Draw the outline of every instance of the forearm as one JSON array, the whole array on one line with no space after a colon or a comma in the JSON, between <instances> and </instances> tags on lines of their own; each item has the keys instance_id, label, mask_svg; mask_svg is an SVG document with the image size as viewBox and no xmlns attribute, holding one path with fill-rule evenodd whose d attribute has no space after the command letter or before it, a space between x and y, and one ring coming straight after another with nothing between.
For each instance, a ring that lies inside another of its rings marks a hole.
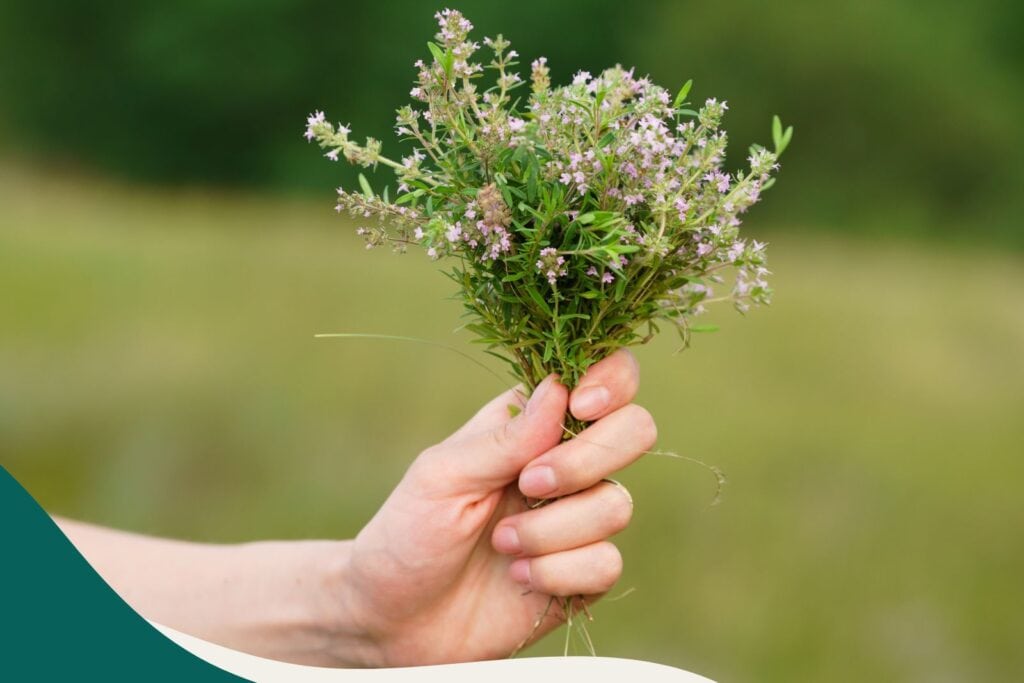
<instances>
[{"instance_id":1,"label":"forearm","mask_svg":"<svg viewBox=\"0 0 1024 683\"><path fill-rule=\"evenodd\" d=\"M351 541L323 541L263 542L232 545L199 544L143 536L56 518L62 530L99 573L134 609L146 618L200 638L269 658L326 666L358 665L370 659L371 644L361 636L357 625L348 618L345 578Z\"/></svg>"}]
</instances>

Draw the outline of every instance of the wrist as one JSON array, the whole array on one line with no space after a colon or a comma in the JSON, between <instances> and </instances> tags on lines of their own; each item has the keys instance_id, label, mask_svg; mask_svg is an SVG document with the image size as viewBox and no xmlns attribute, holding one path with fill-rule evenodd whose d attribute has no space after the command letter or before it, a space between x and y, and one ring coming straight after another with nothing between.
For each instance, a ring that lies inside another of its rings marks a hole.
<instances>
[{"instance_id":1,"label":"wrist","mask_svg":"<svg viewBox=\"0 0 1024 683\"><path fill-rule=\"evenodd\" d=\"M308 665L331 667L362 667L375 665L374 646L351 609L353 602L348 584L351 541L264 541L232 546L214 546L214 552L221 553L226 564L216 575L233 577L231 581L220 586L213 601L219 603L217 613L205 624L184 624L180 627L171 619L163 623L214 642L272 659Z\"/></svg>"},{"instance_id":2,"label":"wrist","mask_svg":"<svg viewBox=\"0 0 1024 683\"><path fill-rule=\"evenodd\" d=\"M366 627L358 606L359 601L354 589L351 565L353 541L307 541L309 566L306 574L311 580L303 581L310 589L306 598L312 644L317 654L313 658L321 665L340 667L373 667L381 665L378 646L370 630Z\"/></svg>"}]
</instances>

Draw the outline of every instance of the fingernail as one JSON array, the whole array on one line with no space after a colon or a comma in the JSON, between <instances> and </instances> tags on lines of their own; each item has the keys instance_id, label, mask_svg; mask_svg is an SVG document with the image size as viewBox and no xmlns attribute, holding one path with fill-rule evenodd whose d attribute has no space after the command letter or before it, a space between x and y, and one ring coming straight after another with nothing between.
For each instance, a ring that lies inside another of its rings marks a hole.
<instances>
[{"instance_id":1,"label":"fingernail","mask_svg":"<svg viewBox=\"0 0 1024 683\"><path fill-rule=\"evenodd\" d=\"M556 489L557 484L554 471L550 466L537 466L525 470L520 477L520 489L523 494L529 497L540 498L550 493Z\"/></svg>"},{"instance_id":2,"label":"fingernail","mask_svg":"<svg viewBox=\"0 0 1024 683\"><path fill-rule=\"evenodd\" d=\"M580 418L584 418L598 414L607 407L610 401L610 392L606 387L599 385L595 386L581 388L572 396L572 409L574 414Z\"/></svg>"},{"instance_id":3,"label":"fingernail","mask_svg":"<svg viewBox=\"0 0 1024 683\"><path fill-rule=\"evenodd\" d=\"M493 540L493 544L496 550L503 553L510 554L518 554L521 550L521 546L518 533L514 527L510 526L501 526L494 533Z\"/></svg>"},{"instance_id":4,"label":"fingernail","mask_svg":"<svg viewBox=\"0 0 1024 683\"><path fill-rule=\"evenodd\" d=\"M552 379L550 376L544 379L534 390L525 408L525 413L530 414L535 412L537 406L542 402L545 395L550 389L552 383Z\"/></svg>"},{"instance_id":5,"label":"fingernail","mask_svg":"<svg viewBox=\"0 0 1024 683\"><path fill-rule=\"evenodd\" d=\"M530 560L526 559L521 559L511 563L509 570L510 575L513 580L525 586L530 586Z\"/></svg>"}]
</instances>

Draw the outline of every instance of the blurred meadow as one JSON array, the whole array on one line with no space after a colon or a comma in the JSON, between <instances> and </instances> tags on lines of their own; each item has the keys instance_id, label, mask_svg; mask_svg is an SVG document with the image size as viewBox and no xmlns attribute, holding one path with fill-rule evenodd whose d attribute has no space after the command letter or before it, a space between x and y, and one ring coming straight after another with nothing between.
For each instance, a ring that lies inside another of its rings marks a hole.
<instances>
[{"instance_id":1,"label":"blurred meadow","mask_svg":"<svg viewBox=\"0 0 1024 683\"><path fill-rule=\"evenodd\" d=\"M1024 96L1021 4L864 2L841 10L807 3L581 3L459 4L483 33L502 31L526 58L548 54L557 80L612 62L632 64L669 86L694 76L697 95L728 98L733 155L768 136L768 119L776 111L797 128L778 183L748 218L748 235L768 240L777 302L744 317L723 309L710 316L722 327L679 355L670 333L636 351L644 372L640 399L660 423L660 447L719 466L729 478L720 503L710 507L716 480L707 470L684 460L649 455L622 476L637 501L634 524L617 539L627 563L620 589L636 591L598 607L592 630L599 654L669 663L724 681L1014 681L1024 673L1024 498L1024 261L1022 135ZM318 107L391 145L389 111L402 104L432 22L427 4L389 3L372 7L280 2L138 3L129 10L65 1L0 8L0 462L51 512L136 531L208 541L352 536L373 513L418 451L448 434L504 385L458 354L431 346L375 340L314 340L314 333L335 331L409 335L452 344L495 366L456 329L460 311L446 281L420 253L365 252L350 223L332 212L333 186L352 178L301 140L304 115ZM558 654L557 635L530 653Z\"/></svg>"}]
</instances>

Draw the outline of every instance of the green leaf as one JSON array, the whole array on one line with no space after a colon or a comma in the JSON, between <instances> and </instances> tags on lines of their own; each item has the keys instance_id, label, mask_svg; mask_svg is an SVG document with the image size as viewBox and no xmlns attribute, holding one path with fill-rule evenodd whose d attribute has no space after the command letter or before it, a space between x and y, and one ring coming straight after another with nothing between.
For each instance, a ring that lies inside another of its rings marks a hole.
<instances>
[{"instance_id":1,"label":"green leaf","mask_svg":"<svg viewBox=\"0 0 1024 683\"><path fill-rule=\"evenodd\" d=\"M676 97L673 105L673 109L678 109L684 102L691 88L693 83L692 79L689 79L681 88Z\"/></svg>"},{"instance_id":2,"label":"green leaf","mask_svg":"<svg viewBox=\"0 0 1024 683\"><path fill-rule=\"evenodd\" d=\"M364 175L361 172L358 176L358 181L361 188L364 194L367 199L373 199L374 194L370 185Z\"/></svg>"},{"instance_id":3,"label":"green leaf","mask_svg":"<svg viewBox=\"0 0 1024 683\"><path fill-rule=\"evenodd\" d=\"M791 124L786 130L783 136L782 145L777 154L781 154L788 146L793 134L793 127Z\"/></svg>"},{"instance_id":4,"label":"green leaf","mask_svg":"<svg viewBox=\"0 0 1024 683\"><path fill-rule=\"evenodd\" d=\"M417 189L412 192L404 194L398 197L395 202L396 205L401 205L406 204L412 202L424 193L422 189Z\"/></svg>"},{"instance_id":5,"label":"green leaf","mask_svg":"<svg viewBox=\"0 0 1024 683\"><path fill-rule=\"evenodd\" d=\"M446 76L450 81L454 62L454 56L451 50L442 50L438 45L432 42L428 42L427 45L435 61L443 67Z\"/></svg>"},{"instance_id":6,"label":"green leaf","mask_svg":"<svg viewBox=\"0 0 1024 683\"><path fill-rule=\"evenodd\" d=\"M438 45L432 42L428 42L427 46L434 58L437 63L443 66L445 61L445 54Z\"/></svg>"},{"instance_id":7,"label":"green leaf","mask_svg":"<svg viewBox=\"0 0 1024 683\"><path fill-rule=\"evenodd\" d=\"M445 51L445 59L443 63L444 68L446 76L449 80L451 80L454 63L454 54L450 49Z\"/></svg>"},{"instance_id":8,"label":"green leaf","mask_svg":"<svg viewBox=\"0 0 1024 683\"><path fill-rule=\"evenodd\" d=\"M710 333L718 331L721 328L717 325L713 324L700 324L688 326L689 331L695 333Z\"/></svg>"},{"instance_id":9,"label":"green leaf","mask_svg":"<svg viewBox=\"0 0 1024 683\"><path fill-rule=\"evenodd\" d=\"M787 147L792 137L793 131L793 126L788 126L784 131L780 116L774 115L772 125L772 133L776 156L780 156Z\"/></svg>"},{"instance_id":10,"label":"green leaf","mask_svg":"<svg viewBox=\"0 0 1024 683\"><path fill-rule=\"evenodd\" d=\"M534 164L530 164L527 171L527 198L531 203L535 201L537 196L538 176L537 166Z\"/></svg>"},{"instance_id":11,"label":"green leaf","mask_svg":"<svg viewBox=\"0 0 1024 683\"><path fill-rule=\"evenodd\" d=\"M546 314L549 318L552 314L551 308L538 291L532 287L527 287L526 290L529 295L541 308Z\"/></svg>"},{"instance_id":12,"label":"green leaf","mask_svg":"<svg viewBox=\"0 0 1024 683\"><path fill-rule=\"evenodd\" d=\"M546 363L551 360L554 351L554 347L549 340L545 345L542 360L543 363Z\"/></svg>"}]
</instances>

